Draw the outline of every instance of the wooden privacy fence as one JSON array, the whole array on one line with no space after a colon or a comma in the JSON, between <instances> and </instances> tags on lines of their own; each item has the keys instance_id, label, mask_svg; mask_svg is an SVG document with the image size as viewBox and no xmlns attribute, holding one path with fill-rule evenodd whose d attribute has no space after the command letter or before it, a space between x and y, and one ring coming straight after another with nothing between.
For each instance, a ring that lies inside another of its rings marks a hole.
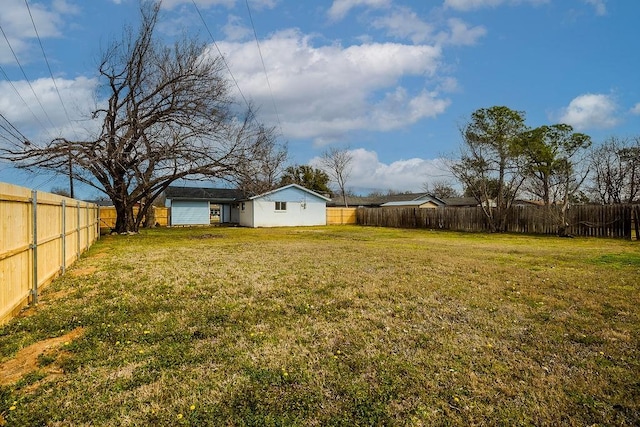
<instances>
[{"instance_id":1,"label":"wooden privacy fence","mask_svg":"<svg viewBox=\"0 0 640 427\"><path fill-rule=\"evenodd\" d=\"M326 209L327 221L327 225L340 225L357 224L357 208L334 208L330 207Z\"/></svg>"},{"instance_id":2,"label":"wooden privacy fence","mask_svg":"<svg viewBox=\"0 0 640 427\"><path fill-rule=\"evenodd\" d=\"M431 209L407 208L358 208L357 220L360 225L406 228L420 228L478 232L491 230L481 207L446 207ZM633 238L639 234L640 205L576 205L569 208L566 213L567 226L566 231L569 235L592 237ZM516 233L545 234L558 234L558 224L549 216L547 208L536 206L517 206L510 212L506 222L506 231Z\"/></svg>"},{"instance_id":3,"label":"wooden privacy fence","mask_svg":"<svg viewBox=\"0 0 640 427\"><path fill-rule=\"evenodd\" d=\"M65 271L99 236L98 223L98 209L96 205L48 193L33 191L29 189L0 182L0 323L4 322L14 315L24 306L30 302L36 303L39 290Z\"/></svg>"},{"instance_id":4,"label":"wooden privacy fence","mask_svg":"<svg viewBox=\"0 0 640 427\"><path fill-rule=\"evenodd\" d=\"M100 227L110 229L115 228L117 214L114 206L102 206L99 208L100 214ZM168 226L169 208L165 207L158 207L154 206L150 209L153 209L155 218L155 225L162 226ZM134 206L134 215L138 214L138 208Z\"/></svg>"}]
</instances>

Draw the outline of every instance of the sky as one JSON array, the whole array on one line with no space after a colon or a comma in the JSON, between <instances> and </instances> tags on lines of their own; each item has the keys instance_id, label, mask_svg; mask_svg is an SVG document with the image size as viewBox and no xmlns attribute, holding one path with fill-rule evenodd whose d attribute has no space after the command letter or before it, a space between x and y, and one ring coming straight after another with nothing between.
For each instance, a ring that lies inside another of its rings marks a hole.
<instances>
[{"instance_id":1,"label":"sky","mask_svg":"<svg viewBox=\"0 0 640 427\"><path fill-rule=\"evenodd\" d=\"M288 143L290 163L318 165L319 156L330 147L347 148L354 158L347 187L358 193L397 191L420 191L437 181L452 181L443 160L456 157L462 142L459 130L475 110L500 104L525 113L528 126L566 123L591 136L596 146L608 138L640 136L640 25L640 1L629 0L164 0L158 30L167 41L186 32L212 45L211 52L223 53L238 102L244 97L258 107L258 121L277 127L283 141ZM103 48L121 36L124 26L138 24L139 0L1 0L0 23L0 113L30 139L46 142L58 136L72 137L93 126L89 113L99 105L97 63ZM0 163L0 181L46 191L67 185L63 177L17 171L5 163ZM82 197L94 197L96 191L86 189Z\"/></svg>"}]
</instances>

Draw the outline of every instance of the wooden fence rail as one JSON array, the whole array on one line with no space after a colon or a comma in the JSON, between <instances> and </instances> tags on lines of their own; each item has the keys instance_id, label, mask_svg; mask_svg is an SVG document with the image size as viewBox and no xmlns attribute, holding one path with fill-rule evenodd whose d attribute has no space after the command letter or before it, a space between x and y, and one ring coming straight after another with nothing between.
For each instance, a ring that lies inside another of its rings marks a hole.
<instances>
[{"instance_id":1,"label":"wooden fence rail","mask_svg":"<svg viewBox=\"0 0 640 427\"><path fill-rule=\"evenodd\" d=\"M24 306L30 302L37 302L38 292L60 274L94 243L99 236L98 219L99 212L96 205L48 193L33 191L29 189L0 182L0 323L4 322L14 315Z\"/></svg>"},{"instance_id":2,"label":"wooden fence rail","mask_svg":"<svg viewBox=\"0 0 640 427\"><path fill-rule=\"evenodd\" d=\"M458 208L449 207L432 209L404 208L359 208L357 214L357 222L361 225L407 228L421 228L476 232L491 230L481 207ZM569 207L566 214L567 233L576 236L594 237L629 238L637 236L638 222L636 218L640 217L640 205L578 205ZM545 207L531 206L517 206L512 210L506 221L506 231L516 233L541 234L558 234L558 224L549 216Z\"/></svg>"}]
</instances>

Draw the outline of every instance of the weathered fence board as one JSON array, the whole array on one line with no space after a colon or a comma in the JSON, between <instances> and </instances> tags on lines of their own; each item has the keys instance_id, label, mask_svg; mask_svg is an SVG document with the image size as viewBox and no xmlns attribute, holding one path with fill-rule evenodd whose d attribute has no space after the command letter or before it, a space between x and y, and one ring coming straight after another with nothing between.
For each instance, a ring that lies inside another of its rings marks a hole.
<instances>
[{"instance_id":1,"label":"weathered fence board","mask_svg":"<svg viewBox=\"0 0 640 427\"><path fill-rule=\"evenodd\" d=\"M408 228L420 228L478 232L490 230L489 223L480 207L446 207L433 209L405 208L359 208L357 212L357 223L361 225ZM566 230L569 235L595 237L632 238L632 215L634 211L640 213L640 205L578 205L569 207L566 213ZM557 216L550 215L548 208L535 206L517 206L507 215L506 232L534 234L558 234L558 225ZM634 228L638 226L636 221Z\"/></svg>"},{"instance_id":2,"label":"weathered fence board","mask_svg":"<svg viewBox=\"0 0 640 427\"><path fill-rule=\"evenodd\" d=\"M98 209L96 205L60 196L42 192L36 192L29 189L0 182L0 323L4 322L30 301L37 301L38 291L66 269L74 261L98 238Z\"/></svg>"}]
</instances>

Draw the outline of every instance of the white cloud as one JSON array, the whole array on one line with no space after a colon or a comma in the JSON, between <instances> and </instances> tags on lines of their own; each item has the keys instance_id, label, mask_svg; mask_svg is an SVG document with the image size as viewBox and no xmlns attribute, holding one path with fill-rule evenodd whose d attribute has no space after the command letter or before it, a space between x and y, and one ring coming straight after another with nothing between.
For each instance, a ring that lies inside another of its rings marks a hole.
<instances>
[{"instance_id":1,"label":"white cloud","mask_svg":"<svg viewBox=\"0 0 640 427\"><path fill-rule=\"evenodd\" d=\"M432 38L432 34L434 30L433 26L421 19L415 12L408 8L402 7L385 16L376 19L372 22L373 28L386 29L389 35L394 37L410 39L415 43L422 43Z\"/></svg>"},{"instance_id":2,"label":"white cloud","mask_svg":"<svg viewBox=\"0 0 640 427\"><path fill-rule=\"evenodd\" d=\"M603 16L607 14L606 1L604 0L582 0L586 3L594 7L595 11L598 16Z\"/></svg>"},{"instance_id":3,"label":"white cloud","mask_svg":"<svg viewBox=\"0 0 640 427\"><path fill-rule=\"evenodd\" d=\"M263 68L254 42L237 43L221 42L217 44L224 54L244 95L261 106L260 119L275 123L271 94L276 103L285 136L289 138L314 138L316 144L325 144L339 139L349 132L363 130L388 130L401 128L428 117L435 117L447 108L449 101L440 97L437 92L425 89L432 81L438 83L441 52L439 48L425 45L406 45L394 43L373 43L344 47L340 45L314 46L311 38L295 30L289 30L276 34L260 43L271 88L267 85ZM398 83L404 78L423 79L422 87L413 93Z\"/></svg>"},{"instance_id":4,"label":"white cloud","mask_svg":"<svg viewBox=\"0 0 640 427\"><path fill-rule=\"evenodd\" d=\"M444 3L445 7L461 11L467 11L490 7L496 7L505 4L511 4L528 3L535 5L546 3L550 0L445 0Z\"/></svg>"},{"instance_id":5,"label":"white cloud","mask_svg":"<svg viewBox=\"0 0 640 427\"><path fill-rule=\"evenodd\" d=\"M235 4L236 0L195 0L195 2L198 7L207 8L214 6L224 6L228 8L232 8ZM193 4L192 0L163 0L162 5L162 9L172 9L183 4Z\"/></svg>"},{"instance_id":6,"label":"white cloud","mask_svg":"<svg viewBox=\"0 0 640 427\"><path fill-rule=\"evenodd\" d=\"M366 192L391 190L398 191L412 191L419 192L427 181L431 183L445 179L452 179L443 159L429 159L413 158L405 160L400 160L387 164L380 161L376 152L360 148L349 150L352 157L352 169L347 184L348 188ZM311 166L321 167L319 156L308 161Z\"/></svg>"},{"instance_id":7,"label":"white cloud","mask_svg":"<svg viewBox=\"0 0 640 427\"><path fill-rule=\"evenodd\" d=\"M235 6L238 0L195 0L195 2L198 7L207 8L218 6L223 6L229 8L231 8ZM269 9L273 9L278 4L280 0L249 0L250 6L258 10ZM194 0L163 0L162 5L162 9L172 9L183 4L192 5ZM123 0L111 0L118 4ZM244 1L242 1L243 5Z\"/></svg>"},{"instance_id":8,"label":"white cloud","mask_svg":"<svg viewBox=\"0 0 640 427\"><path fill-rule=\"evenodd\" d=\"M615 102L611 96L602 94L585 94L577 97L572 100L567 108L565 108L560 118L561 122L571 125L577 130L593 129L598 128L609 128L613 127L619 123L616 113L618 108Z\"/></svg>"},{"instance_id":9,"label":"white cloud","mask_svg":"<svg viewBox=\"0 0 640 427\"><path fill-rule=\"evenodd\" d=\"M252 33L250 28L241 24L242 21L240 17L233 15L229 15L226 24L222 28L227 40L232 41L237 41L244 40L251 36Z\"/></svg>"},{"instance_id":10,"label":"white cloud","mask_svg":"<svg viewBox=\"0 0 640 427\"><path fill-rule=\"evenodd\" d=\"M44 4L30 2L28 11L23 0L3 0L0 18L0 24L20 62L28 63L32 56L41 57L40 50L35 48L32 44L36 39L34 25L31 20L31 16L41 39L61 37L65 14L77 13L77 8L71 6L64 1L58 0L53 3L53 8L47 8ZM0 64L15 64L15 58L4 40L0 45ZM32 13L29 17L29 9Z\"/></svg>"},{"instance_id":11,"label":"white cloud","mask_svg":"<svg viewBox=\"0 0 640 427\"><path fill-rule=\"evenodd\" d=\"M66 0L53 0L52 4L53 10L59 13L64 14L76 14L80 12L80 8L77 5L70 3Z\"/></svg>"},{"instance_id":12,"label":"white cloud","mask_svg":"<svg viewBox=\"0 0 640 427\"><path fill-rule=\"evenodd\" d=\"M10 83L5 81L0 82L0 110L9 121L29 137L37 141L45 141L62 136L77 138L79 134L83 135L88 131L95 129L95 124L91 123L85 115L95 109L94 98L94 91L97 84L97 80L80 77L73 80L63 79L56 79L56 85L64 102L64 108L61 103L52 80L48 78L39 79L31 82L33 92L26 81L14 81L12 87ZM16 94L13 87L17 90L20 96ZM65 107L69 116L69 120L64 109ZM88 126L94 129L84 129Z\"/></svg>"},{"instance_id":13,"label":"white cloud","mask_svg":"<svg viewBox=\"0 0 640 427\"><path fill-rule=\"evenodd\" d=\"M336 21L343 19L353 8L361 6L378 9L388 7L391 5L391 0L334 0L332 5L328 11L329 18Z\"/></svg>"},{"instance_id":14,"label":"white cloud","mask_svg":"<svg viewBox=\"0 0 640 427\"><path fill-rule=\"evenodd\" d=\"M450 31L443 40L444 43L454 45L466 45L468 46L477 44L478 39L486 35L487 31L483 26L470 27L462 20L455 18L448 19L448 23Z\"/></svg>"},{"instance_id":15,"label":"white cloud","mask_svg":"<svg viewBox=\"0 0 640 427\"><path fill-rule=\"evenodd\" d=\"M634 107L633 106L630 112L635 115L640 115L640 102L638 103L636 103Z\"/></svg>"},{"instance_id":16,"label":"white cloud","mask_svg":"<svg viewBox=\"0 0 640 427\"><path fill-rule=\"evenodd\" d=\"M487 31L483 26L471 27L459 18L451 18L446 22L447 30L440 31L436 35L436 27L441 26L440 22L428 23L421 18L411 9L404 7L398 7L388 14L371 21L374 28L387 30L387 35L401 39L408 39L415 43L435 42L444 45L472 45L476 44L477 40L485 35Z\"/></svg>"}]
</instances>

